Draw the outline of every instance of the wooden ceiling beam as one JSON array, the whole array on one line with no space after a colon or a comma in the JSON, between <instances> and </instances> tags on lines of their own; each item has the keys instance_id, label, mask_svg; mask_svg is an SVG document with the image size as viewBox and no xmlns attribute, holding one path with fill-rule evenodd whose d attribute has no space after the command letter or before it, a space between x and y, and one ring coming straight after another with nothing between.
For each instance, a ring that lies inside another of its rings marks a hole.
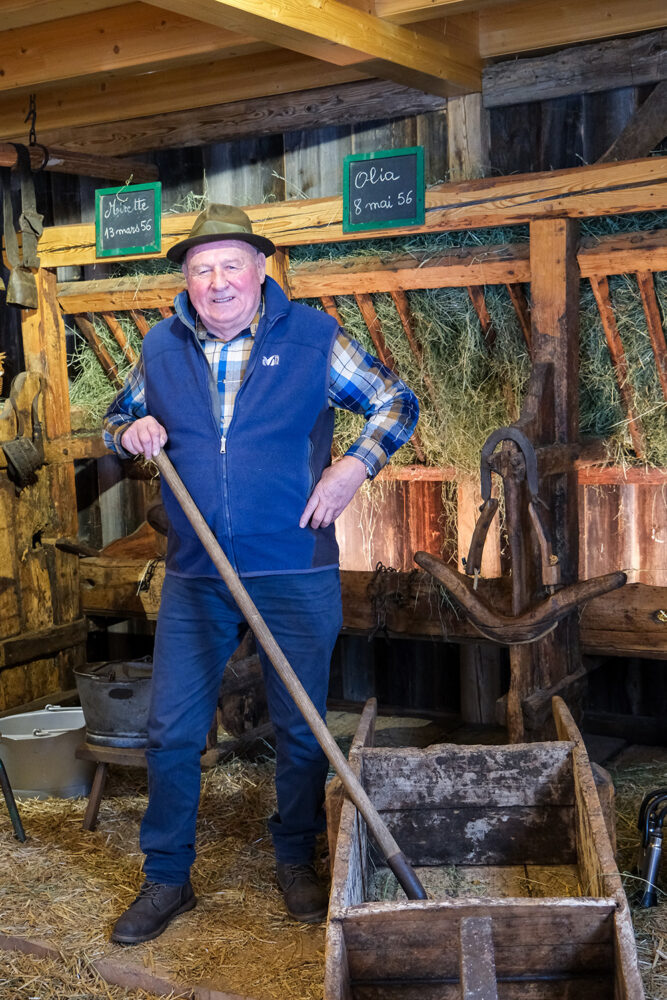
<instances>
[{"instance_id":1,"label":"wooden ceiling beam","mask_svg":"<svg viewBox=\"0 0 667 1000\"><path fill-rule=\"evenodd\" d=\"M399 24L408 24L466 13L476 13L489 7L507 5L508 0L374 0L374 11L376 16L385 20Z\"/></svg>"},{"instance_id":2,"label":"wooden ceiling beam","mask_svg":"<svg viewBox=\"0 0 667 1000\"><path fill-rule=\"evenodd\" d=\"M479 14L479 54L484 59L582 42L651 30L665 26L667 19L663 0L588 0L562 0L557 5L550 0L525 1L510 3L505 0L375 0L375 12L378 17L400 25L445 17L455 22L460 15Z\"/></svg>"},{"instance_id":3,"label":"wooden ceiling beam","mask_svg":"<svg viewBox=\"0 0 667 1000\"><path fill-rule=\"evenodd\" d=\"M370 76L377 76L443 96L481 90L481 62L476 58L464 57L455 44L393 24L337 0L275 0L270 4L263 0L187 0L154 0L158 5L180 13L185 8L188 14L216 27L228 28L339 66L353 66Z\"/></svg>"},{"instance_id":4,"label":"wooden ceiling beam","mask_svg":"<svg viewBox=\"0 0 667 1000\"><path fill-rule=\"evenodd\" d=\"M198 146L296 130L355 124L381 119L391 119L445 109L448 100L385 81L370 80L291 93L287 99L281 94L200 108L195 114L188 110L76 128L66 127L40 131L40 140L47 146L56 145L75 152L99 155L121 156L146 151L188 146Z\"/></svg>"},{"instance_id":5,"label":"wooden ceiling beam","mask_svg":"<svg viewBox=\"0 0 667 1000\"><path fill-rule=\"evenodd\" d=\"M100 80L48 88L37 94L37 126L38 140L56 130L98 123L117 123L121 132L124 119L181 111L188 111L193 128L197 127L197 108L264 97L267 93L273 95L356 81L363 76L354 68L340 68L284 50L277 49L263 53L261 59L235 58L200 64L195 67L187 64L172 69L135 76L106 77ZM5 95L0 105L0 141L16 139L25 140L27 127L24 123L29 104L29 89Z\"/></svg>"},{"instance_id":6,"label":"wooden ceiling beam","mask_svg":"<svg viewBox=\"0 0 667 1000\"><path fill-rule=\"evenodd\" d=\"M3 31L72 16L97 10L106 9L125 4L128 0L56 0L0 0L0 22Z\"/></svg>"},{"instance_id":7,"label":"wooden ceiling beam","mask_svg":"<svg viewBox=\"0 0 667 1000\"><path fill-rule=\"evenodd\" d=\"M170 67L183 60L189 61L233 57L267 46L252 38L206 24L183 15L134 2L118 7L0 32L0 92L29 87L33 90L60 81Z\"/></svg>"},{"instance_id":8,"label":"wooden ceiling beam","mask_svg":"<svg viewBox=\"0 0 667 1000\"><path fill-rule=\"evenodd\" d=\"M154 164L119 158L109 155L103 156L46 146L41 143L27 147L32 169L37 171L44 170L127 182L131 175L135 183L159 180L158 169ZM0 142L0 166L14 168L17 163L17 151L14 145Z\"/></svg>"},{"instance_id":9,"label":"wooden ceiling beam","mask_svg":"<svg viewBox=\"0 0 667 1000\"><path fill-rule=\"evenodd\" d=\"M528 51L532 51L662 28L667 24L667 8L663 0L585 0L563 0L556 4L549 0L540 0L535 3L517 3L507 6L486 8L479 13L479 53L484 59Z\"/></svg>"}]
</instances>

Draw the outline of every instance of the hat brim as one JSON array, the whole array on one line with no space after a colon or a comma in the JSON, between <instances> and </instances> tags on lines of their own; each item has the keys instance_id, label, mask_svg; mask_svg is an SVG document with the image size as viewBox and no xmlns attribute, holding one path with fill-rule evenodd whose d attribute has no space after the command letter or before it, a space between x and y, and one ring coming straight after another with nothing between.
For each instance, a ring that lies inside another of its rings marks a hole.
<instances>
[{"instance_id":1,"label":"hat brim","mask_svg":"<svg viewBox=\"0 0 667 1000\"><path fill-rule=\"evenodd\" d=\"M177 243L166 252L166 257L174 263L181 264L189 249L197 245L231 240L249 243L266 256L272 256L276 251L276 247L269 239L253 233L235 232L208 234L191 237Z\"/></svg>"}]
</instances>

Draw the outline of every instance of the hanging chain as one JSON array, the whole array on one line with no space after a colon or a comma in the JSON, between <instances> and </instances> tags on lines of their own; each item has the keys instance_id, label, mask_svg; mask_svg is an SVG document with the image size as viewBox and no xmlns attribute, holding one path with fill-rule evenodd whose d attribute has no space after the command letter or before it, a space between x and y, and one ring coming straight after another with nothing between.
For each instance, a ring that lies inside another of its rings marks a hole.
<instances>
[{"instance_id":1,"label":"hanging chain","mask_svg":"<svg viewBox=\"0 0 667 1000\"><path fill-rule=\"evenodd\" d=\"M36 94L29 94L29 109L24 121L26 123L30 122L29 133L29 146L37 145L36 130L36 118L37 114L36 107Z\"/></svg>"}]
</instances>

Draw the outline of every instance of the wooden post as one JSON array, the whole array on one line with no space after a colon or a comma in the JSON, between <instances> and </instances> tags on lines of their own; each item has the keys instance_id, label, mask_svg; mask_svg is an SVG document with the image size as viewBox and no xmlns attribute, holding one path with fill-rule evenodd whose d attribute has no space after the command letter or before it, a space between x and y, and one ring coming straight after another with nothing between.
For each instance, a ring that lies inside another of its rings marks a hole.
<instances>
[{"instance_id":1,"label":"wooden post","mask_svg":"<svg viewBox=\"0 0 667 1000\"><path fill-rule=\"evenodd\" d=\"M488 111L483 107L481 92L448 99L447 106L449 181L456 181L473 179L483 177L488 173L490 165L489 151L490 143L489 120Z\"/></svg>"},{"instance_id":2,"label":"wooden post","mask_svg":"<svg viewBox=\"0 0 667 1000\"><path fill-rule=\"evenodd\" d=\"M447 100L447 126L449 181L456 181L480 178L488 173L490 165L489 149L490 141L488 113L482 105L481 94L472 94ZM488 644L469 643L460 645L461 716L465 723L491 723L495 721L495 703L500 694L500 655L498 649ZM459 561L467 555L478 508L481 501L478 487L470 481L461 481L458 485L458 539ZM483 286L470 286L468 292L477 313L488 348L492 348L495 336L484 298ZM483 563L483 576L500 575L498 526L496 522L485 547Z\"/></svg>"},{"instance_id":3,"label":"wooden post","mask_svg":"<svg viewBox=\"0 0 667 1000\"><path fill-rule=\"evenodd\" d=\"M544 219L530 224L532 350L534 375L543 375L533 383L540 397L526 400L519 424L535 446L576 443L578 435L578 377L579 277L576 258L578 227L573 219ZM581 688L581 663L577 617L573 615L559 624L553 632L535 643L510 647L511 679L507 705L507 722L511 741L517 742L527 738L540 739L552 736L551 689L572 674L572 694L576 696ZM539 492L550 511L554 546L559 562L562 584L574 583L578 577L578 542L577 476L573 465L566 473L541 478ZM541 587L536 571L535 547L529 519L525 516L513 543L513 613L518 614L534 600ZM525 508L525 485L517 482L506 494L507 508ZM531 729L527 730L523 702L531 695Z\"/></svg>"},{"instance_id":4,"label":"wooden post","mask_svg":"<svg viewBox=\"0 0 667 1000\"><path fill-rule=\"evenodd\" d=\"M275 253L266 259L266 274L277 282L288 297L290 296L288 280L289 260L289 249L278 247Z\"/></svg>"},{"instance_id":5,"label":"wooden post","mask_svg":"<svg viewBox=\"0 0 667 1000\"><path fill-rule=\"evenodd\" d=\"M499 649L491 644L481 643L462 643L459 648L461 702L459 707L463 722L474 724L494 724L496 719L496 703L501 694L499 660ZM461 479L457 485L457 519L458 565L462 566L462 559L467 557L481 500L479 484L471 480ZM486 577L497 577L501 575L499 522L497 518L492 525L484 547L482 562L482 575Z\"/></svg>"}]
</instances>

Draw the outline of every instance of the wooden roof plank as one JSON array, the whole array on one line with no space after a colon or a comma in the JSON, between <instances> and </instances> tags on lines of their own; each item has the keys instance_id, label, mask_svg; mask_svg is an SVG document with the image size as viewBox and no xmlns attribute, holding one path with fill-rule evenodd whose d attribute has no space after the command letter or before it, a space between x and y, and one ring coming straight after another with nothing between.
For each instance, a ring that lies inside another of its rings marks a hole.
<instances>
[{"instance_id":1,"label":"wooden roof plank","mask_svg":"<svg viewBox=\"0 0 667 1000\"><path fill-rule=\"evenodd\" d=\"M445 40L398 26L336 0L298 0L275 0L270 5L263 0L187 0L148 0L177 12L187 10L188 15L215 26L229 28L340 66L352 65L372 76L380 76L430 92L446 96L481 90L481 62L477 59L465 59L458 47Z\"/></svg>"},{"instance_id":2,"label":"wooden roof plank","mask_svg":"<svg viewBox=\"0 0 667 1000\"><path fill-rule=\"evenodd\" d=\"M205 24L181 13L159 10L138 1L120 6L0 32L0 92L29 87L33 89L59 81L105 74L161 68L174 65L184 59L220 58L242 54L246 46L256 46L256 40L225 29Z\"/></svg>"},{"instance_id":3,"label":"wooden roof plank","mask_svg":"<svg viewBox=\"0 0 667 1000\"><path fill-rule=\"evenodd\" d=\"M40 140L47 145L61 145L70 150L113 156L185 146L196 146L306 129L355 124L365 121L396 118L444 109L448 99L381 80L363 80L356 82L291 92L287 100L282 93L256 98L215 104L197 110L195 115L189 109L98 124L46 129L40 128ZM298 76L292 85L299 86Z\"/></svg>"},{"instance_id":4,"label":"wooden roof plank","mask_svg":"<svg viewBox=\"0 0 667 1000\"><path fill-rule=\"evenodd\" d=\"M488 108L573 95L655 83L667 77L667 30L660 29L631 37L618 38L565 49L539 56L511 59L486 66L483 72L483 105Z\"/></svg>"},{"instance_id":5,"label":"wooden roof plank","mask_svg":"<svg viewBox=\"0 0 667 1000\"><path fill-rule=\"evenodd\" d=\"M72 127L106 122L118 128L125 117L135 119L158 114L185 111L196 124L195 110L204 107L260 98L267 93L275 95L356 81L365 75L354 68L339 68L283 49L262 51L261 58L250 59L245 55L192 65L186 62L172 69L156 71L140 75L107 76L98 80L51 86L37 92L38 125L40 137L55 129L67 130ZM5 94L0 105L0 139L24 139L26 134L25 117L28 109L30 89Z\"/></svg>"}]
</instances>

